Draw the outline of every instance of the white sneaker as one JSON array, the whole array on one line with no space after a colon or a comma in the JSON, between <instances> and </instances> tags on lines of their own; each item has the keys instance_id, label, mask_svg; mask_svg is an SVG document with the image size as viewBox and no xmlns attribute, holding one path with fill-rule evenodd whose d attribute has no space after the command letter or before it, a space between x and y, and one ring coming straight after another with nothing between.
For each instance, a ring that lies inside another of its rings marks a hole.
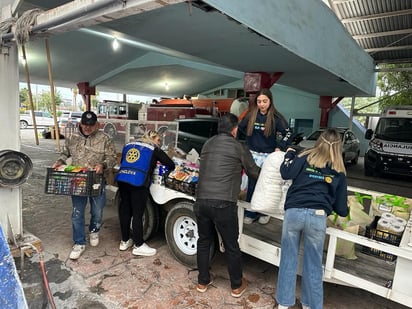
<instances>
[{"instance_id":1,"label":"white sneaker","mask_svg":"<svg viewBox=\"0 0 412 309\"><path fill-rule=\"evenodd\" d=\"M99 243L99 233L97 232L93 232L95 233L90 233L90 238L89 236L90 244L90 245L94 247L98 245Z\"/></svg>"},{"instance_id":2,"label":"white sneaker","mask_svg":"<svg viewBox=\"0 0 412 309\"><path fill-rule=\"evenodd\" d=\"M134 240L130 239L127 241L121 241L119 246L119 250L122 251L124 251L128 249L133 246L133 241Z\"/></svg>"},{"instance_id":3,"label":"white sneaker","mask_svg":"<svg viewBox=\"0 0 412 309\"><path fill-rule=\"evenodd\" d=\"M270 220L270 216L260 216L258 220L259 223L263 225L267 224Z\"/></svg>"},{"instance_id":4,"label":"white sneaker","mask_svg":"<svg viewBox=\"0 0 412 309\"><path fill-rule=\"evenodd\" d=\"M74 245L69 257L70 259L74 260L78 259L85 250L85 245L82 245L76 244Z\"/></svg>"},{"instance_id":5,"label":"white sneaker","mask_svg":"<svg viewBox=\"0 0 412 309\"><path fill-rule=\"evenodd\" d=\"M156 254L157 252L157 250L148 246L146 243L144 243L139 247L134 246L132 252L133 255L137 255L137 256L141 255L142 256L152 256Z\"/></svg>"},{"instance_id":6,"label":"white sneaker","mask_svg":"<svg viewBox=\"0 0 412 309\"><path fill-rule=\"evenodd\" d=\"M245 215L243 222L245 224L251 224L256 220L255 218L247 217Z\"/></svg>"}]
</instances>

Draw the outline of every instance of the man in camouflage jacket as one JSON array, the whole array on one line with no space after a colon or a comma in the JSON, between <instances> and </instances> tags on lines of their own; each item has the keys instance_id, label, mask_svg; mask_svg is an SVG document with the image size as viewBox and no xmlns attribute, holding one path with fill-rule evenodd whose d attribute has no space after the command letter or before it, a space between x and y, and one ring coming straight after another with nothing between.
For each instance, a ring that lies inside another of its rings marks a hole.
<instances>
[{"instance_id":1,"label":"man in camouflage jacket","mask_svg":"<svg viewBox=\"0 0 412 309\"><path fill-rule=\"evenodd\" d=\"M69 158L71 159L71 165L84 167L91 170L95 170L96 174L103 174L116 165L116 154L114 144L108 135L99 130L99 124L95 113L88 111L83 113L79 126L78 131L66 139L64 148L58 160L53 164L52 168L58 168L66 163ZM89 238L91 246L97 246L99 242L99 231L101 226L103 215L103 209L106 203L106 198L105 185L103 185L102 192L99 196L82 196L72 195L72 217L73 239L74 245L70 255L70 259L78 259L84 251L86 243L85 226L85 210L88 199L91 207L91 215L89 227Z\"/></svg>"}]
</instances>

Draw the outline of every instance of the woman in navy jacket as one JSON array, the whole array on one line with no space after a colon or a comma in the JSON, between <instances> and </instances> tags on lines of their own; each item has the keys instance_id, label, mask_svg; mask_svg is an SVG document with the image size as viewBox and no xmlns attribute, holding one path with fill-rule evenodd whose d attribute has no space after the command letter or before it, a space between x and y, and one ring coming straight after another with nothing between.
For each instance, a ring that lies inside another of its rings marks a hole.
<instances>
[{"instance_id":1,"label":"woman in navy jacket","mask_svg":"<svg viewBox=\"0 0 412 309\"><path fill-rule=\"evenodd\" d=\"M279 269L276 298L279 304L278 308L283 309L295 305L296 276L299 256L300 240L303 239L303 265L301 285L301 302L304 309L321 309L323 305L323 276L322 263L323 249L326 232L326 218L334 211L340 216L347 216L349 212L347 204L347 191L346 172L342 156L342 145L340 133L333 129L327 129L319 137L314 147L304 151L297 155L290 147L285 155L285 159L280 168L282 179L292 179L293 183L288 190L285 203L285 212L282 230L281 249L281 258Z\"/></svg>"}]
</instances>

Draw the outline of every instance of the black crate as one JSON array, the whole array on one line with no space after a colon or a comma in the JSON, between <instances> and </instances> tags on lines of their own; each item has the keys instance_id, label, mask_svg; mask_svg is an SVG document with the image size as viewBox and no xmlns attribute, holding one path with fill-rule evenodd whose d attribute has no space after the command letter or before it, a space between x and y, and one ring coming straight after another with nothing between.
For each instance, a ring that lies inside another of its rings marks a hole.
<instances>
[{"instance_id":1,"label":"black crate","mask_svg":"<svg viewBox=\"0 0 412 309\"><path fill-rule=\"evenodd\" d=\"M381 216L375 216L374 221L370 225L366 226L365 237L380 241L381 242L390 244L395 246L399 246L401 239L402 235L398 235L377 229L377 223ZM368 247L362 245L362 253L363 253L377 257L386 261L390 261L392 262L396 260L397 256L383 251Z\"/></svg>"},{"instance_id":2,"label":"black crate","mask_svg":"<svg viewBox=\"0 0 412 309\"><path fill-rule=\"evenodd\" d=\"M97 196L102 194L104 183L104 179L102 174L98 174L94 171L81 172L77 173L69 172L57 171L52 168L48 168L47 173L45 189L46 194L66 195L85 196Z\"/></svg>"},{"instance_id":3,"label":"black crate","mask_svg":"<svg viewBox=\"0 0 412 309\"><path fill-rule=\"evenodd\" d=\"M166 187L180 192L194 196L196 192L197 182L190 182L180 181L170 177L165 177L164 182Z\"/></svg>"}]
</instances>

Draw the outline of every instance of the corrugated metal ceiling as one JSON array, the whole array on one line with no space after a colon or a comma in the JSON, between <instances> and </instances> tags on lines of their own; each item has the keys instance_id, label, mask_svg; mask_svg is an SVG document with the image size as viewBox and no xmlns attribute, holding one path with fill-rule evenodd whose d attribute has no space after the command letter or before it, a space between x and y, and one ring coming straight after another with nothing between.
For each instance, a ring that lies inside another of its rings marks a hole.
<instances>
[{"instance_id":1,"label":"corrugated metal ceiling","mask_svg":"<svg viewBox=\"0 0 412 309\"><path fill-rule=\"evenodd\" d=\"M370 54L377 64L383 64L412 63L412 0L328 0L329 6L339 19L347 30L364 50Z\"/></svg>"}]
</instances>

